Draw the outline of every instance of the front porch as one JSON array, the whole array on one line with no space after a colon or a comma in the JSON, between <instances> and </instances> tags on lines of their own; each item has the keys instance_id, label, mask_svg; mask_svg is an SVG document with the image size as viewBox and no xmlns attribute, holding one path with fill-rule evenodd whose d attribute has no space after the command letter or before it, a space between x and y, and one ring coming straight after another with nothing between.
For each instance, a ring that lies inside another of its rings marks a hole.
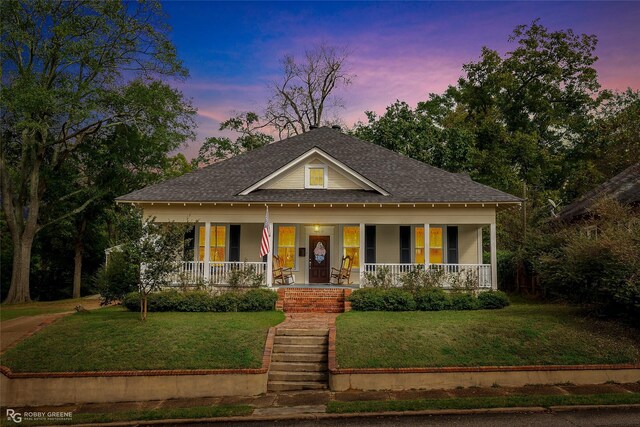
<instances>
[{"instance_id":1,"label":"front porch","mask_svg":"<svg viewBox=\"0 0 640 427\"><path fill-rule=\"evenodd\" d=\"M187 256L190 260L182 262L171 281L176 285L198 285L216 287L229 287L231 278L238 272L249 272L261 276L262 286L274 287L271 260L273 255L280 257L284 267L291 270L295 287L323 288L344 287L330 283L331 269L339 269L343 256L352 256L353 263L348 288L371 286L371 277L384 273L388 276L391 286L401 286L403 276L416 270L441 272L441 286L446 289L453 287L462 280L474 282L478 289L496 289L495 224L341 224L277 223L269 225L271 234L269 253L264 259L258 256L263 225L255 223L229 224L207 222L196 224L191 235ZM491 244L485 250L482 237L488 230ZM482 259L487 251L490 255L486 261Z\"/></svg>"}]
</instances>

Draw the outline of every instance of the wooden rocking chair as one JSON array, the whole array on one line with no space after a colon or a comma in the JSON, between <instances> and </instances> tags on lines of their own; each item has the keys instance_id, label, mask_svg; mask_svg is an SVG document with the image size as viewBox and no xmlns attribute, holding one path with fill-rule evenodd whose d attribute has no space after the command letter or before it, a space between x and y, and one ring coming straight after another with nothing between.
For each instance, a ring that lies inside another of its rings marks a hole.
<instances>
[{"instance_id":1,"label":"wooden rocking chair","mask_svg":"<svg viewBox=\"0 0 640 427\"><path fill-rule=\"evenodd\" d=\"M288 285L294 283L292 269L283 266L284 264L279 256L273 255L273 283L276 285Z\"/></svg>"},{"instance_id":2,"label":"wooden rocking chair","mask_svg":"<svg viewBox=\"0 0 640 427\"><path fill-rule=\"evenodd\" d=\"M350 285L351 283L350 278L353 260L351 256L347 255L342 258L341 265L340 269L332 268L331 277L331 281L336 280L336 285Z\"/></svg>"}]
</instances>

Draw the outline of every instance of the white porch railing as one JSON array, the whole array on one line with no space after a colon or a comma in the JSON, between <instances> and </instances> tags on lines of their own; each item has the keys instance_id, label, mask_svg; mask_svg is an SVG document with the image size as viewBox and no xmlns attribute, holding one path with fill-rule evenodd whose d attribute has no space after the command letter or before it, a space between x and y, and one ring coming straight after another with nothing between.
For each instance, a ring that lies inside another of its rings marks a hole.
<instances>
[{"instance_id":1,"label":"white porch railing","mask_svg":"<svg viewBox=\"0 0 640 427\"><path fill-rule=\"evenodd\" d=\"M234 271L245 271L253 268L255 274L263 276L263 284L266 284L266 263L262 262L209 262L209 271L208 278L205 273L207 263L203 261L189 261L181 263L182 265L178 272L175 273L171 280L173 284L178 285L183 283L190 285L202 284L207 285L228 285L228 281L230 274Z\"/></svg>"},{"instance_id":2,"label":"white porch railing","mask_svg":"<svg viewBox=\"0 0 640 427\"><path fill-rule=\"evenodd\" d=\"M440 271L444 272L443 276L442 287L446 289L451 289L455 276L462 281L466 279L477 280L477 286L481 289L491 289L491 264L429 264L430 270ZM412 263L408 264L390 263L364 263L364 273L378 274L383 269L387 269L392 286L401 286L401 277L408 272L418 269L424 269L424 264L418 264Z\"/></svg>"}]
</instances>

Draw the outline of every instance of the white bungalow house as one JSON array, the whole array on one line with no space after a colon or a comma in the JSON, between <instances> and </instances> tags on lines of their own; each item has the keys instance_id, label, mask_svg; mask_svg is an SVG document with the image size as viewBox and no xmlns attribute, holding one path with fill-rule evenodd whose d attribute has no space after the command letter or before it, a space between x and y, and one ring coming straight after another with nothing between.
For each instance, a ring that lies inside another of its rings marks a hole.
<instances>
[{"instance_id":1,"label":"white bungalow house","mask_svg":"<svg viewBox=\"0 0 640 427\"><path fill-rule=\"evenodd\" d=\"M447 172L345 134L338 129L323 127L214 164L183 176L144 188L118 198L118 203L132 203L142 208L145 215L161 222L195 222L193 260L184 263L182 271L193 280L221 284L230 270L251 265L265 275L266 286L273 285L271 254L279 256L286 267L292 269L296 285L329 284L331 268L338 268L344 255L353 257L351 280L354 286L364 285L364 273L388 268L395 280L403 273L415 268L440 269L450 274L473 273L482 289L497 288L496 253L496 211L520 205L521 199L473 181L468 176ZM261 258L259 253L267 206L269 210L271 241L268 257ZM490 232L490 263L483 262L482 228Z\"/></svg>"}]
</instances>

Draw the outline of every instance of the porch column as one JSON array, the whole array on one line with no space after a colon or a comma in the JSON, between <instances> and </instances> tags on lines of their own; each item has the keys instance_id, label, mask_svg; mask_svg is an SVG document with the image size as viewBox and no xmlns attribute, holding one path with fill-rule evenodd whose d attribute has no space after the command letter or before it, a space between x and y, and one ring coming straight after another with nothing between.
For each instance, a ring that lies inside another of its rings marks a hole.
<instances>
[{"instance_id":1,"label":"porch column","mask_svg":"<svg viewBox=\"0 0 640 427\"><path fill-rule=\"evenodd\" d=\"M490 226L490 237L491 245L490 243L491 265L491 282L493 290L497 290L497 248L496 227L496 223L491 223Z\"/></svg>"},{"instance_id":2,"label":"porch column","mask_svg":"<svg viewBox=\"0 0 640 427\"><path fill-rule=\"evenodd\" d=\"M267 257L266 274L266 283L268 287L272 287L273 281L273 224L269 223L268 227L269 237L269 241Z\"/></svg>"},{"instance_id":3,"label":"porch column","mask_svg":"<svg viewBox=\"0 0 640 427\"><path fill-rule=\"evenodd\" d=\"M483 265L483 238L482 225L479 225L477 231L477 263L481 265L482 263Z\"/></svg>"},{"instance_id":4,"label":"porch column","mask_svg":"<svg viewBox=\"0 0 640 427\"><path fill-rule=\"evenodd\" d=\"M204 277L205 281L209 281L210 277L210 253L211 231L211 224L208 220L206 223L205 221L204 252Z\"/></svg>"},{"instance_id":5,"label":"porch column","mask_svg":"<svg viewBox=\"0 0 640 427\"><path fill-rule=\"evenodd\" d=\"M365 269L365 265L364 267L366 253L365 242L365 224L361 222L359 226L360 228L360 232L359 237L360 235L359 250L359 258L360 262L359 269L359 287L363 286L364 277Z\"/></svg>"},{"instance_id":6,"label":"porch column","mask_svg":"<svg viewBox=\"0 0 640 427\"><path fill-rule=\"evenodd\" d=\"M430 268L430 224L425 223L424 226L424 261L425 271L428 271Z\"/></svg>"}]
</instances>

